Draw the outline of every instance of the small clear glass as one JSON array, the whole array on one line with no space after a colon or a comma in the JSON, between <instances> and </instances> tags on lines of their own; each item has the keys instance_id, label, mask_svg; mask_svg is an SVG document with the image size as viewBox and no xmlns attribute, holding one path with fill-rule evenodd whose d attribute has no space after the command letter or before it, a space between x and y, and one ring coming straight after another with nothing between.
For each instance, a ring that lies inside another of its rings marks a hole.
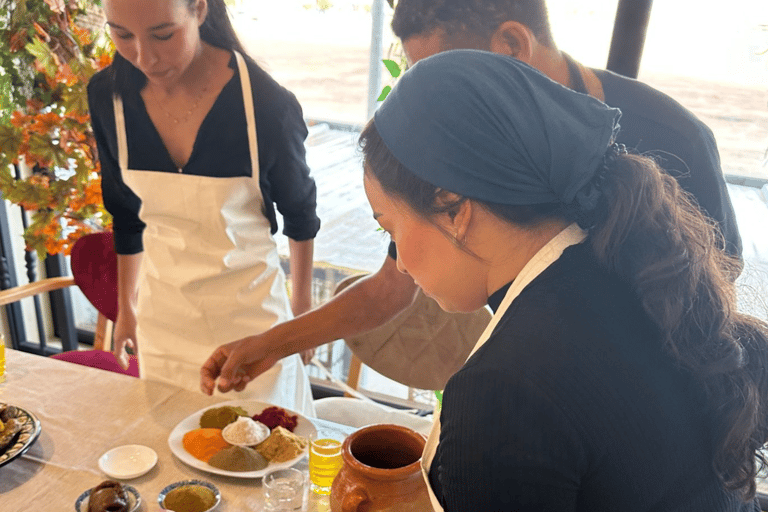
<instances>
[{"instance_id":1,"label":"small clear glass","mask_svg":"<svg viewBox=\"0 0 768 512\"><path fill-rule=\"evenodd\" d=\"M271 512L298 512L304 510L307 485L307 478L305 473L294 468L288 468L273 470L264 475L262 482L266 505L265 510Z\"/></svg>"}]
</instances>

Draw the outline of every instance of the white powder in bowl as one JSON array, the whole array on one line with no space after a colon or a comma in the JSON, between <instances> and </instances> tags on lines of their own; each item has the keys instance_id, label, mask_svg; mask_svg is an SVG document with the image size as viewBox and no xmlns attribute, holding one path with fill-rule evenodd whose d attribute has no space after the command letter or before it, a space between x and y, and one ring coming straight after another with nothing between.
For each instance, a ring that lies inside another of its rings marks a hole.
<instances>
[{"instance_id":1,"label":"white powder in bowl","mask_svg":"<svg viewBox=\"0 0 768 512\"><path fill-rule=\"evenodd\" d=\"M231 444L241 446L253 446L258 444L265 440L270 434L270 429L262 423L245 416L241 416L234 422L226 426L222 431L222 435L225 441Z\"/></svg>"}]
</instances>

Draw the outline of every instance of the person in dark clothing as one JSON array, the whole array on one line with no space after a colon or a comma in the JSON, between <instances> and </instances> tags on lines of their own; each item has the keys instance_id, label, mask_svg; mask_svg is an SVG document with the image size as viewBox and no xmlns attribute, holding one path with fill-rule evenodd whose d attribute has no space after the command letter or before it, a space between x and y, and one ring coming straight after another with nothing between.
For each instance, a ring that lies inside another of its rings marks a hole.
<instances>
[{"instance_id":1,"label":"person in dark clothing","mask_svg":"<svg viewBox=\"0 0 768 512\"><path fill-rule=\"evenodd\" d=\"M395 33L403 42L405 52L411 65L425 57L446 49L465 48L484 50L512 56L535 67L553 79L578 92L589 94L622 111L621 126L617 141L636 153L653 156L662 168L676 178L684 190L688 191L708 216L717 222L723 237L723 246L728 254L741 257L742 247L735 216L721 168L717 145L711 130L693 114L669 96L643 83L609 71L586 68L558 49L551 34L544 0L404 0L399 2L392 25Z\"/></svg>"},{"instance_id":2,"label":"person in dark clothing","mask_svg":"<svg viewBox=\"0 0 768 512\"><path fill-rule=\"evenodd\" d=\"M316 214L316 188L305 160L306 126L297 100L246 55L234 32L223 0L104 0L104 12L116 52L113 63L93 77L88 87L90 112L99 153L104 201L114 220L115 249L118 254L118 313L114 334L115 355L122 361L126 346L137 348L141 376L199 390L199 368L213 347L225 341L264 330L310 308L313 240L321 224ZM249 390L251 396L310 414L314 411L308 378L298 356L290 356ZM284 232L290 239L293 293L289 301L273 235L277 229L275 205L284 218Z\"/></svg>"},{"instance_id":3,"label":"person in dark clothing","mask_svg":"<svg viewBox=\"0 0 768 512\"><path fill-rule=\"evenodd\" d=\"M621 112L591 97L571 91L517 59L484 51L455 49L424 59L405 73L361 135L365 187L374 217L397 245L397 266L447 311L471 312L486 303L496 312L465 364L446 384L441 407L421 461L435 510L552 511L758 511L755 489L757 461L768 438L768 324L735 311L733 271L738 262L717 248L716 228L682 189L653 159L629 153L617 140Z\"/></svg>"}]
</instances>

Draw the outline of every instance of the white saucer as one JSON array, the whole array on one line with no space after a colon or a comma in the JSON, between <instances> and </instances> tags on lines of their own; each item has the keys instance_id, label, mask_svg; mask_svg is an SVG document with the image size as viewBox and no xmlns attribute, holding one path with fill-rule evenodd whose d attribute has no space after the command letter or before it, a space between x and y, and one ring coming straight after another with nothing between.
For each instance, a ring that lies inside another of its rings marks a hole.
<instances>
[{"instance_id":1,"label":"white saucer","mask_svg":"<svg viewBox=\"0 0 768 512\"><path fill-rule=\"evenodd\" d=\"M116 479L131 479L143 475L153 468L158 459L157 453L151 448L141 445L126 445L114 448L108 451L99 458L98 463L100 469L109 476Z\"/></svg>"}]
</instances>

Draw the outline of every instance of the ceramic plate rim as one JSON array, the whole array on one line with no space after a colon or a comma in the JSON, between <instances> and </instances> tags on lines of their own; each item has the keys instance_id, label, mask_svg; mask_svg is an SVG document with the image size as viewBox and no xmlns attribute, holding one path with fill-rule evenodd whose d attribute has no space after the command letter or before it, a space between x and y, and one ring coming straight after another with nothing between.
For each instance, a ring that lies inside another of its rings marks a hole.
<instances>
[{"instance_id":1,"label":"ceramic plate rim","mask_svg":"<svg viewBox=\"0 0 768 512\"><path fill-rule=\"evenodd\" d=\"M31 432L27 441L19 446L19 441L17 440L12 447L0 455L0 467L1 467L11 462L26 452L38 438L42 430L40 421L34 414L19 406L4 402L0 402L0 405L7 405L16 407L18 412L16 418L25 414L26 418L22 427L22 432L26 429Z\"/></svg>"},{"instance_id":2,"label":"ceramic plate rim","mask_svg":"<svg viewBox=\"0 0 768 512\"><path fill-rule=\"evenodd\" d=\"M119 480L133 479L143 475L150 471L156 464L158 460L158 456L155 450L148 446L137 444L127 444L114 447L108 450L99 457L98 462L99 468L109 477ZM146 451L150 456L151 463L138 469L132 473L123 474L115 473L107 469L106 460L109 454L118 450L135 447Z\"/></svg>"},{"instance_id":3,"label":"ceramic plate rim","mask_svg":"<svg viewBox=\"0 0 768 512\"><path fill-rule=\"evenodd\" d=\"M137 489L132 486L125 484L121 484L126 491L127 491L129 495L133 496L135 503L130 509L130 512L134 512L138 510L141 503L141 498L140 494ZM75 508L76 512L87 512L87 509L81 509L80 507L84 504L86 499L89 499L91 491L94 489L90 488L83 492L77 499L75 503Z\"/></svg>"},{"instance_id":4,"label":"ceramic plate rim","mask_svg":"<svg viewBox=\"0 0 768 512\"><path fill-rule=\"evenodd\" d=\"M221 494L218 488L212 483L198 479L187 479L170 484L163 488L158 495L158 504L162 510L169 510L164 507L163 502L168 493L172 490L185 485L198 485L203 486L213 491L216 500L213 506L209 508L206 512L213 510L221 503Z\"/></svg>"},{"instance_id":5,"label":"ceramic plate rim","mask_svg":"<svg viewBox=\"0 0 768 512\"><path fill-rule=\"evenodd\" d=\"M256 400L241 399L228 401L210 405L191 414L177 424L168 436L168 444L174 456L191 467L213 474L242 478L260 478L269 471L279 469L291 467L304 458L309 453L307 448L298 456L290 460L278 463L270 462L266 468L257 471L241 472L235 472L216 468L194 457L185 450L182 443L183 435L188 431L199 428L199 420L205 410L225 406L242 407L253 415L259 413L268 407L272 407L276 405ZM294 433L308 439L310 434L317 431L314 425L306 416L294 411L277 405L291 415L297 415L299 421Z\"/></svg>"}]
</instances>

